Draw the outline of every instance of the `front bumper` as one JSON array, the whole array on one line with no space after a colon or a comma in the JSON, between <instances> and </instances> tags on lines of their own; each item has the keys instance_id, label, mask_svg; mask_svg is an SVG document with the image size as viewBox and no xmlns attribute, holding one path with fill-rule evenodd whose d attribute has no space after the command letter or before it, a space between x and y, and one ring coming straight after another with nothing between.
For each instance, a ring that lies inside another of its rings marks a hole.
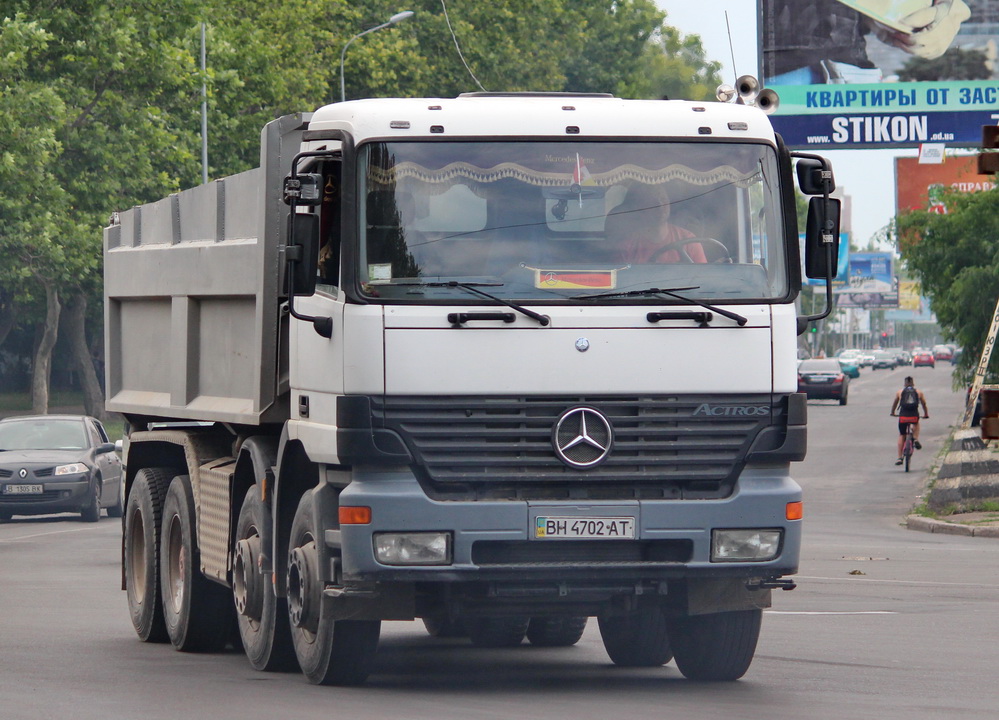
<instances>
[{"instance_id":1,"label":"front bumper","mask_svg":"<svg viewBox=\"0 0 999 720\"><path fill-rule=\"evenodd\" d=\"M786 520L786 504L801 501L801 490L782 466L745 469L731 497L708 500L558 501L437 501L429 499L409 472L359 472L339 496L340 505L371 507L371 523L364 525L346 525L327 535L327 544L340 551L342 579L346 584L380 582L555 581L651 581L687 577L717 577L773 578L797 572L801 535L801 520ZM420 532L445 531L451 534L451 564L444 566L389 566L377 562L373 548L373 535L384 532ZM768 562L711 562L711 531L716 528L773 528L783 533L778 556ZM547 540L533 537L538 517L635 517L635 539Z\"/></svg>"},{"instance_id":2,"label":"front bumper","mask_svg":"<svg viewBox=\"0 0 999 720\"><path fill-rule=\"evenodd\" d=\"M15 515L42 515L66 512L80 512L90 501L90 478L84 475L65 480L47 480L43 482L36 480L19 480L11 479L0 482L0 513ZM4 487L21 484L41 484L44 491L40 494L25 494L11 495L4 492Z\"/></svg>"}]
</instances>

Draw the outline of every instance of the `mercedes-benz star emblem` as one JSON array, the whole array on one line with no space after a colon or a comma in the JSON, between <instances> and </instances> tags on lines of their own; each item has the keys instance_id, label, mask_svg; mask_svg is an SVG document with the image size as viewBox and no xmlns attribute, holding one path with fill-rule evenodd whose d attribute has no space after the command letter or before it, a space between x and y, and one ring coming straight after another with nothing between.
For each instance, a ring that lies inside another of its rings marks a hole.
<instances>
[{"instance_id":1,"label":"mercedes-benz star emblem","mask_svg":"<svg viewBox=\"0 0 999 720\"><path fill-rule=\"evenodd\" d=\"M576 349L580 352L585 352L589 349L590 345L589 340L584 337L580 337L575 341L575 345Z\"/></svg>"},{"instance_id":2,"label":"mercedes-benz star emblem","mask_svg":"<svg viewBox=\"0 0 999 720\"><path fill-rule=\"evenodd\" d=\"M590 468L600 463L608 456L613 444L613 429L607 418L593 407L576 407L564 412L553 428L552 441L556 456L568 466L579 469Z\"/></svg>"}]
</instances>

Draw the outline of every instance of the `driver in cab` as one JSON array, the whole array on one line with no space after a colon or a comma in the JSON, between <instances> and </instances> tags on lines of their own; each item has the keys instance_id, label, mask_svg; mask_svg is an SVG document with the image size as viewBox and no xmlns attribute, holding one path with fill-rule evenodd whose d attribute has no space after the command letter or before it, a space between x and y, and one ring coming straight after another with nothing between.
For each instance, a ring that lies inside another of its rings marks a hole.
<instances>
[{"instance_id":1,"label":"driver in cab","mask_svg":"<svg viewBox=\"0 0 999 720\"><path fill-rule=\"evenodd\" d=\"M671 201L663 186L636 185L630 188L623 202L609 213L606 224L607 235L619 244L617 259L630 264L671 263L708 263L703 247L698 242L684 242L696 237L691 231L669 223Z\"/></svg>"}]
</instances>

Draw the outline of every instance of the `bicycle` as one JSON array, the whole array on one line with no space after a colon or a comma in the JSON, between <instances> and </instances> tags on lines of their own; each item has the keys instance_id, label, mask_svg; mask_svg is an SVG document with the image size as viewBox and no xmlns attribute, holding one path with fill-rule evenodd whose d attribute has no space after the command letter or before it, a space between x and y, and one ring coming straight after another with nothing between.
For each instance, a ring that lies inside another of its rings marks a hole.
<instances>
[{"instance_id":1,"label":"bicycle","mask_svg":"<svg viewBox=\"0 0 999 720\"><path fill-rule=\"evenodd\" d=\"M910 471L910 461L915 449L915 445L914 430L916 423L910 422L905 424L907 425L905 438L902 449L902 456L905 473ZM896 412L892 417L899 417ZM929 418L926 414L923 418Z\"/></svg>"}]
</instances>

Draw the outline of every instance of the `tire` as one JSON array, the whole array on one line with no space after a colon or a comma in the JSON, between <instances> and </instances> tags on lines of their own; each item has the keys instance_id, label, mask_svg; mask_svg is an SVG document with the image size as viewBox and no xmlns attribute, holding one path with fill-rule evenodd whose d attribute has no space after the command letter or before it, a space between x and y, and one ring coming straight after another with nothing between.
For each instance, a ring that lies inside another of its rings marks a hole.
<instances>
[{"instance_id":1,"label":"tire","mask_svg":"<svg viewBox=\"0 0 999 720\"><path fill-rule=\"evenodd\" d=\"M597 619L603 644L612 662L616 665L626 667L655 667L664 665L672 659L673 655L666 619L660 608L654 605L626 615L602 616Z\"/></svg>"},{"instance_id":2,"label":"tire","mask_svg":"<svg viewBox=\"0 0 999 720\"><path fill-rule=\"evenodd\" d=\"M754 656L761 626L762 610L755 609L676 618L670 618L668 628L677 666L687 679L699 681L734 681L743 676L748 669Z\"/></svg>"},{"instance_id":3,"label":"tire","mask_svg":"<svg viewBox=\"0 0 999 720\"><path fill-rule=\"evenodd\" d=\"M527 638L532 645L542 647L567 647L572 646L579 642L587 625L588 617L582 616L574 617L539 617L531 619L526 632Z\"/></svg>"},{"instance_id":4,"label":"tire","mask_svg":"<svg viewBox=\"0 0 999 720\"><path fill-rule=\"evenodd\" d=\"M0 512L0 522L9 522L12 518L14 514L7 512Z\"/></svg>"},{"instance_id":5,"label":"tire","mask_svg":"<svg viewBox=\"0 0 999 720\"><path fill-rule=\"evenodd\" d=\"M524 639L530 622L530 617L479 617L466 619L466 627L472 643L477 647L490 648L499 648L514 647L520 645Z\"/></svg>"},{"instance_id":6,"label":"tire","mask_svg":"<svg viewBox=\"0 0 999 720\"><path fill-rule=\"evenodd\" d=\"M245 653L252 667L260 671L281 671L297 669L290 633L286 599L276 597L272 586L272 574L258 572L258 561L262 552L259 529L266 520L258 486L253 486L247 491L238 517L233 554L233 577L232 590L239 636Z\"/></svg>"},{"instance_id":7,"label":"tire","mask_svg":"<svg viewBox=\"0 0 999 720\"><path fill-rule=\"evenodd\" d=\"M845 394L839 399L839 406L843 406L847 405L848 396L849 395Z\"/></svg>"},{"instance_id":8,"label":"tire","mask_svg":"<svg viewBox=\"0 0 999 720\"><path fill-rule=\"evenodd\" d=\"M173 472L164 468L145 468L138 471L126 504L123 562L127 598L133 627L141 640L148 642L166 642L168 638L163 617L161 596L159 584L159 541L163 503Z\"/></svg>"},{"instance_id":9,"label":"tire","mask_svg":"<svg viewBox=\"0 0 999 720\"><path fill-rule=\"evenodd\" d=\"M905 472L909 472L910 470L911 453L907 454L904 454L904 468Z\"/></svg>"},{"instance_id":10,"label":"tire","mask_svg":"<svg viewBox=\"0 0 999 720\"><path fill-rule=\"evenodd\" d=\"M91 496L88 503L81 511L81 520L84 522L99 522L101 509L100 505L101 485L99 479L93 480Z\"/></svg>"},{"instance_id":11,"label":"tire","mask_svg":"<svg viewBox=\"0 0 999 720\"><path fill-rule=\"evenodd\" d=\"M320 552L317 543L322 541L322 533L314 526L312 493L308 491L301 499L293 520L289 542L289 555L287 585L288 607L292 641L300 668L311 683L319 685L360 685L367 679L374 661L380 632L380 621L335 621L331 618L328 600L323 595L323 585L319 575Z\"/></svg>"},{"instance_id":12,"label":"tire","mask_svg":"<svg viewBox=\"0 0 999 720\"><path fill-rule=\"evenodd\" d=\"M120 518L124 516L125 500L124 496L125 482L124 475L119 478L119 487L115 504L107 508L107 514L109 518Z\"/></svg>"},{"instance_id":13,"label":"tire","mask_svg":"<svg viewBox=\"0 0 999 720\"><path fill-rule=\"evenodd\" d=\"M430 615L422 617L424 627L430 636L438 638L454 638L463 637L468 634L462 620L450 616L445 613Z\"/></svg>"},{"instance_id":14,"label":"tire","mask_svg":"<svg viewBox=\"0 0 999 720\"><path fill-rule=\"evenodd\" d=\"M219 651L225 647L231 625L232 608L227 589L202 575L196 532L196 511L189 476L176 476L170 484L164 503L161 528L160 579L164 620L168 637L176 649L186 652Z\"/></svg>"}]
</instances>

